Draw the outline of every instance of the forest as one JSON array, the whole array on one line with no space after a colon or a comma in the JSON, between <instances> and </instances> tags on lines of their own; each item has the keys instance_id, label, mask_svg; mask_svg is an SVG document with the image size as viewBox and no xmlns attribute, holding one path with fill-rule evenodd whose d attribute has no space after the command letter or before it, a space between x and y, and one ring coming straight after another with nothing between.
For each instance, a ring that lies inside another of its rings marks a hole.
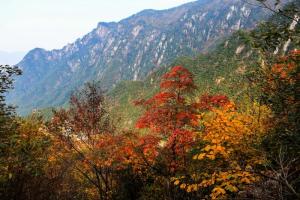
<instances>
[{"instance_id":1,"label":"forest","mask_svg":"<svg viewBox=\"0 0 300 200\"><path fill-rule=\"evenodd\" d=\"M22 76L22 71L16 66L0 65L0 200L45 200L91 199L108 200L117 199L161 200L226 199L264 199L268 200L291 199L300 199L300 148L299 111L300 45L299 24L294 29L290 29L294 21L299 21L299 7L293 5L277 13L267 22L260 25L253 31L240 31L228 39L232 47L224 48L226 41L220 44L214 52L193 58L178 58L173 65L153 73L156 84L144 83L143 87L134 87L133 82L125 96L131 94L137 98L124 101L116 105L111 98L119 94L106 92L97 81L90 82L72 94L67 107L52 109L49 117L42 112L34 112L26 117L18 116L15 112L15 107L8 105L5 101L5 94L13 88L14 79L18 76ZM212 81L209 74L216 71L228 75L223 85L222 80ZM242 42L251 56L231 54ZM285 51L277 50L283 48L287 40L292 48ZM134 94L145 90L149 92L141 96ZM237 75L228 76L237 69ZM130 112L124 108L136 109ZM128 120L133 121L132 125L128 124Z\"/></svg>"}]
</instances>

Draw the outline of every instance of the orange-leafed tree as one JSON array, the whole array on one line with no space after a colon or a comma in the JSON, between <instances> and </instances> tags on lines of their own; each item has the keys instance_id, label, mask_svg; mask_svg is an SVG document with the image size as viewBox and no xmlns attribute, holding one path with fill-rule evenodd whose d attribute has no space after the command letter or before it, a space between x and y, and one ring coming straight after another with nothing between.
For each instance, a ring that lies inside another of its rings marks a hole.
<instances>
[{"instance_id":1,"label":"orange-leafed tree","mask_svg":"<svg viewBox=\"0 0 300 200\"><path fill-rule=\"evenodd\" d=\"M198 160L199 163L194 166L194 171L190 172L189 176L182 176L174 179L174 184L189 192L195 192L201 190L209 190L211 199L226 199L237 192L245 190L253 183L259 181L260 176L256 173L254 169L259 166L266 163L266 157L265 152L259 149L266 132L268 121L269 109L265 106L253 105L253 109L252 113L245 113L239 112L233 103L228 102L219 107L213 107L210 111L203 114L203 121L204 129L199 134L199 152L193 156L193 160ZM184 179L193 180L190 182Z\"/></svg>"},{"instance_id":2,"label":"orange-leafed tree","mask_svg":"<svg viewBox=\"0 0 300 200\"><path fill-rule=\"evenodd\" d=\"M105 102L104 94L100 87L95 83L87 83L84 89L72 96L70 102L70 107L68 110L62 109L55 112L50 128L52 133L60 140L64 155L69 154L69 159L64 159L64 161L70 164L83 181L81 182L89 183L90 186L86 190L90 198L111 199L113 185L112 164L113 160L111 156L116 150L117 138L113 137L114 131L114 127L111 122L110 117Z\"/></svg>"}]
</instances>

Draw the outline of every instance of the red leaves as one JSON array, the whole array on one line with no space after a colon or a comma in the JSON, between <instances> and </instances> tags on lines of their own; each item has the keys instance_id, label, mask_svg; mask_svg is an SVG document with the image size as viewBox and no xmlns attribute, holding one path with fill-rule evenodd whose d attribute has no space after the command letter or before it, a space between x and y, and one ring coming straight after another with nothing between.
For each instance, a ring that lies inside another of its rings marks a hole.
<instances>
[{"instance_id":1,"label":"red leaves","mask_svg":"<svg viewBox=\"0 0 300 200\"><path fill-rule=\"evenodd\" d=\"M160 91L155 95L151 98L147 100L140 100L135 102L136 105L144 106L146 110L144 114L137 122L136 127L139 128L149 128L156 132L162 132L163 134L167 133L169 136L174 129L178 126L184 126L185 124L190 125L190 121L194 120L195 108L186 102L187 97L192 94L196 87L195 86L193 80L192 74L186 69L181 66L177 66L172 68L169 72L164 75L162 79Z\"/></svg>"},{"instance_id":2,"label":"red leaves","mask_svg":"<svg viewBox=\"0 0 300 200\"><path fill-rule=\"evenodd\" d=\"M281 60L277 63L272 66L271 71L273 76L276 76L283 80L288 78L296 69L296 65L297 65L300 59L300 51L295 51L291 53L286 57L281 58Z\"/></svg>"},{"instance_id":3,"label":"red leaves","mask_svg":"<svg viewBox=\"0 0 300 200\"><path fill-rule=\"evenodd\" d=\"M188 119L190 117L190 113L184 111L179 113L176 115L176 117L179 121L180 120Z\"/></svg>"},{"instance_id":4,"label":"red leaves","mask_svg":"<svg viewBox=\"0 0 300 200\"><path fill-rule=\"evenodd\" d=\"M297 86L299 82L300 78L299 68L300 66L300 50L291 51L287 56L278 58L277 62L271 66L269 70L267 68L265 85L263 88L264 93L268 94L268 95L272 96L274 101L278 101L281 98L280 102L287 104L281 108L286 108L286 106L292 105L297 102L297 97L294 95L298 93L298 88Z\"/></svg>"},{"instance_id":5,"label":"red leaves","mask_svg":"<svg viewBox=\"0 0 300 200\"><path fill-rule=\"evenodd\" d=\"M188 90L192 90L196 88L195 84L194 86L193 76L187 69L181 66L175 66L167 73L162 77L162 81L160 85L161 89L171 89Z\"/></svg>"},{"instance_id":6,"label":"red leaves","mask_svg":"<svg viewBox=\"0 0 300 200\"><path fill-rule=\"evenodd\" d=\"M140 137L137 144L143 154L148 157L148 159L154 160L158 154L158 150L157 148L160 141L160 138L156 136L152 135L145 135Z\"/></svg>"},{"instance_id":7,"label":"red leaves","mask_svg":"<svg viewBox=\"0 0 300 200\"><path fill-rule=\"evenodd\" d=\"M198 108L200 108L202 110L210 110L214 107L222 107L226 105L230 102L227 96L223 95L211 95L205 94L201 96L200 101L198 104Z\"/></svg>"},{"instance_id":8,"label":"red leaves","mask_svg":"<svg viewBox=\"0 0 300 200\"><path fill-rule=\"evenodd\" d=\"M154 103L158 104L162 104L167 102L177 97L176 96L174 93L166 92L161 92L159 93L154 96L154 100L157 101Z\"/></svg>"},{"instance_id":9,"label":"red leaves","mask_svg":"<svg viewBox=\"0 0 300 200\"><path fill-rule=\"evenodd\" d=\"M163 77L163 79L170 79L179 77L183 76L187 76L191 77L192 75L187 69L181 66L177 66L173 67L170 71L171 72L166 73Z\"/></svg>"},{"instance_id":10,"label":"red leaves","mask_svg":"<svg viewBox=\"0 0 300 200\"><path fill-rule=\"evenodd\" d=\"M159 107L151 106L144 114L143 116L139 118L136 124L136 127L141 129L142 128L148 128L154 131L155 132L164 132L162 133L168 132L173 127L172 123L172 119L174 114L171 112L174 112L166 107Z\"/></svg>"},{"instance_id":11,"label":"red leaves","mask_svg":"<svg viewBox=\"0 0 300 200\"><path fill-rule=\"evenodd\" d=\"M193 131L178 129L176 129L173 133L168 139L167 143L167 147L172 148L174 148L175 152L179 155L179 154L182 155L186 153L186 150L190 148L194 140L195 133Z\"/></svg>"},{"instance_id":12,"label":"red leaves","mask_svg":"<svg viewBox=\"0 0 300 200\"><path fill-rule=\"evenodd\" d=\"M142 150L144 155L147 155L151 161L151 155L155 155L155 158L159 153L161 158L166 162L165 165L168 166L171 171L177 170L179 166L183 166L183 162L186 152L191 146L193 142L195 134L192 130L197 125L197 108L193 102L189 98L193 93L196 88L194 83L192 74L186 69L180 66L176 66L163 76L160 86L160 91L151 98L150 99L137 101L136 104L145 107L145 112L138 120L136 124L136 128L147 128L152 131L143 136L140 140L140 144L144 144ZM156 150L161 147L160 151Z\"/></svg>"}]
</instances>

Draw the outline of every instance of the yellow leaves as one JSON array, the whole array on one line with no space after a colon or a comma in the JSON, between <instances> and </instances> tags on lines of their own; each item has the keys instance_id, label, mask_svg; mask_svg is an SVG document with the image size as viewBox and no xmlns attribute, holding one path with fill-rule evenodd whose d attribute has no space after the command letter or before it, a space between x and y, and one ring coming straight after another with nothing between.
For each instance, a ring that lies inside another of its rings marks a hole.
<instances>
[{"instance_id":1,"label":"yellow leaves","mask_svg":"<svg viewBox=\"0 0 300 200\"><path fill-rule=\"evenodd\" d=\"M188 185L186 188L186 191L189 193L195 191L199 190L198 189L198 185L196 184L190 184L192 185Z\"/></svg>"},{"instance_id":2,"label":"yellow leaves","mask_svg":"<svg viewBox=\"0 0 300 200\"><path fill-rule=\"evenodd\" d=\"M212 146L208 145L202 150L207 151L208 151L212 148L210 147Z\"/></svg>"},{"instance_id":3,"label":"yellow leaves","mask_svg":"<svg viewBox=\"0 0 300 200\"><path fill-rule=\"evenodd\" d=\"M205 157L205 153L202 153L198 155L198 160L200 160L204 158Z\"/></svg>"},{"instance_id":4,"label":"yellow leaves","mask_svg":"<svg viewBox=\"0 0 300 200\"><path fill-rule=\"evenodd\" d=\"M215 187L212 191L213 193L218 194L226 194L226 192L223 188L219 187Z\"/></svg>"},{"instance_id":5,"label":"yellow leaves","mask_svg":"<svg viewBox=\"0 0 300 200\"><path fill-rule=\"evenodd\" d=\"M197 154L193 156L194 161L195 160L198 159L198 154Z\"/></svg>"},{"instance_id":6,"label":"yellow leaves","mask_svg":"<svg viewBox=\"0 0 300 200\"><path fill-rule=\"evenodd\" d=\"M216 186L218 187L215 187L212 191L211 195L210 195L212 199L219 199L223 197L225 197L223 196L227 193L226 192L223 188Z\"/></svg>"},{"instance_id":7,"label":"yellow leaves","mask_svg":"<svg viewBox=\"0 0 300 200\"><path fill-rule=\"evenodd\" d=\"M191 186L194 191L197 191L199 187L198 186L197 184L192 184Z\"/></svg>"},{"instance_id":8,"label":"yellow leaves","mask_svg":"<svg viewBox=\"0 0 300 200\"><path fill-rule=\"evenodd\" d=\"M172 183L172 181L174 181L173 184L175 185L179 185L180 183L180 179L184 179L185 177L186 176L182 176L178 177L173 177L170 179ZM184 186L185 185L181 186L182 184L180 186L180 187L186 187Z\"/></svg>"},{"instance_id":9,"label":"yellow leaves","mask_svg":"<svg viewBox=\"0 0 300 200\"><path fill-rule=\"evenodd\" d=\"M190 186L188 186L186 190L189 194L192 190L192 187Z\"/></svg>"},{"instance_id":10,"label":"yellow leaves","mask_svg":"<svg viewBox=\"0 0 300 200\"><path fill-rule=\"evenodd\" d=\"M195 191L197 191L199 187L198 186L197 184L192 184L188 185L188 184L183 183L179 186L180 188L181 189L182 189L189 193ZM179 185L179 181L180 180L178 180L174 182L174 185Z\"/></svg>"},{"instance_id":11,"label":"yellow leaves","mask_svg":"<svg viewBox=\"0 0 300 200\"><path fill-rule=\"evenodd\" d=\"M198 185L202 187L207 187L213 185L215 182L215 178L213 176L209 179L206 179L202 180L200 184Z\"/></svg>"},{"instance_id":12,"label":"yellow leaves","mask_svg":"<svg viewBox=\"0 0 300 200\"><path fill-rule=\"evenodd\" d=\"M224 156L222 157L227 157L228 155L228 151L227 153L226 148L220 145L207 145L201 150L205 152L203 153L197 154L193 156L193 159L196 160L201 160L205 158L207 158L211 160L215 160L218 154Z\"/></svg>"},{"instance_id":13,"label":"yellow leaves","mask_svg":"<svg viewBox=\"0 0 300 200\"><path fill-rule=\"evenodd\" d=\"M180 186L181 189L185 189L187 185L184 183L183 182Z\"/></svg>"},{"instance_id":14,"label":"yellow leaves","mask_svg":"<svg viewBox=\"0 0 300 200\"><path fill-rule=\"evenodd\" d=\"M215 158L215 155L213 154L208 154L207 157L208 158L212 160L216 159Z\"/></svg>"},{"instance_id":15,"label":"yellow leaves","mask_svg":"<svg viewBox=\"0 0 300 200\"><path fill-rule=\"evenodd\" d=\"M219 145L217 146L215 146L215 150L221 152L225 151L225 148Z\"/></svg>"},{"instance_id":16,"label":"yellow leaves","mask_svg":"<svg viewBox=\"0 0 300 200\"><path fill-rule=\"evenodd\" d=\"M172 183L176 186L179 186L180 189L184 190L189 193L195 191L197 191L199 187L197 184L187 184L182 182L182 184L180 180L180 179L184 179L185 177L186 176L181 176L177 178L174 177L170 179L172 180L170 181L175 181ZM196 178L196 174L193 174L192 177Z\"/></svg>"},{"instance_id":17,"label":"yellow leaves","mask_svg":"<svg viewBox=\"0 0 300 200\"><path fill-rule=\"evenodd\" d=\"M238 151L237 155L246 154L262 159L264 157L261 155L254 155L258 153L254 149L252 144L256 144L260 142L263 136L264 128L261 128L265 126L263 118L267 118L268 115L261 114L256 116L256 111L245 113L241 113L236 110L234 105L231 104L222 109L213 109L214 114L212 118L208 118L204 123L205 127L205 130L203 134L201 134L202 140L208 143L202 150L203 155L201 153L196 157L195 155L193 159L198 159L200 160L206 158L213 160L220 156L226 161L231 162L229 161L236 158L230 156ZM267 112L266 108L262 109Z\"/></svg>"},{"instance_id":18,"label":"yellow leaves","mask_svg":"<svg viewBox=\"0 0 300 200\"><path fill-rule=\"evenodd\" d=\"M216 144L220 143L220 140L216 139L212 139L211 142L212 144Z\"/></svg>"},{"instance_id":19,"label":"yellow leaves","mask_svg":"<svg viewBox=\"0 0 300 200\"><path fill-rule=\"evenodd\" d=\"M174 185L179 185L180 181L179 180L175 180L174 183Z\"/></svg>"},{"instance_id":20,"label":"yellow leaves","mask_svg":"<svg viewBox=\"0 0 300 200\"><path fill-rule=\"evenodd\" d=\"M241 181L243 183L247 183L248 184L252 182L246 177L242 178Z\"/></svg>"},{"instance_id":21,"label":"yellow leaves","mask_svg":"<svg viewBox=\"0 0 300 200\"><path fill-rule=\"evenodd\" d=\"M267 108L263 108L257 109L257 104L253 110L254 111L238 112L234 104L230 104L223 108L215 108L203 119L204 131L199 135L199 139L206 145L200 147L200 152L193 156L194 160L205 160L205 164L209 169L204 173L200 173L192 179L196 183L187 185L183 183L176 182L180 187L188 192L199 190L201 188L213 188L210 195L211 199L225 199L228 193L237 193L239 189L259 180L259 177L252 173L253 168L264 163L266 159L264 154L256 149L262 140L267 129L266 122L269 116Z\"/></svg>"},{"instance_id":22,"label":"yellow leaves","mask_svg":"<svg viewBox=\"0 0 300 200\"><path fill-rule=\"evenodd\" d=\"M237 192L238 192L238 188L236 186L228 184L225 188L227 190L234 193Z\"/></svg>"},{"instance_id":23,"label":"yellow leaves","mask_svg":"<svg viewBox=\"0 0 300 200\"><path fill-rule=\"evenodd\" d=\"M242 186L243 185L251 183L257 180L255 176L250 172L241 170L232 170L215 172L209 175L210 174L202 174L202 177L207 177L201 181L197 186L199 190L200 187L205 188L207 188L212 186L214 187L210 195L212 199L221 199L225 198L228 192L233 193L235 193L239 191L238 187Z\"/></svg>"}]
</instances>

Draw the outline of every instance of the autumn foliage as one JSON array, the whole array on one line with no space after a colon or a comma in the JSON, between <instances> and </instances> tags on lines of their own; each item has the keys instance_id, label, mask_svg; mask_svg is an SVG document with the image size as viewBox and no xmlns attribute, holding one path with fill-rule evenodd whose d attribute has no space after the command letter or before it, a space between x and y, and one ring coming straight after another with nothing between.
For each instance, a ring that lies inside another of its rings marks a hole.
<instances>
[{"instance_id":1,"label":"autumn foliage","mask_svg":"<svg viewBox=\"0 0 300 200\"><path fill-rule=\"evenodd\" d=\"M56 110L50 122L46 123L37 114L25 119L15 119L15 133L7 141L16 148L3 148L8 154L5 164L0 165L2 171L0 179L3 188L10 188L13 184L20 192L13 192L7 189L8 193L1 196L5 199L29 199L34 195L36 199L99 199L103 200L118 199L166 199L170 200L189 199L253 199L262 197L266 199L275 195L279 196L283 193L289 197L298 197L297 178L299 174L298 160L299 146L298 108L299 104L297 97L299 74L299 51L293 51L287 56L280 59L269 67L264 80L260 82L262 93L262 97L253 100L246 107L240 102L236 103L225 95L219 94L201 93L195 85L193 74L187 69L181 66L175 66L162 76L158 92L148 99L141 99L134 101L135 105L141 108L142 112L133 129L117 129L118 123L112 119L104 91L95 83L88 83L83 90L72 95L69 108ZM288 151L290 157L286 157ZM30 177L31 185L28 181Z\"/></svg>"},{"instance_id":2,"label":"autumn foliage","mask_svg":"<svg viewBox=\"0 0 300 200\"><path fill-rule=\"evenodd\" d=\"M161 150L159 154L162 164L166 166L165 176L168 176L186 168L186 153L191 147L194 142L195 134L193 130L198 125L197 105L191 101L196 88L194 83L192 74L186 69L181 66L176 66L163 76L160 85L160 91L151 98L146 100L143 100L137 103L145 108L145 112L138 120L136 126L138 129L145 128L151 130L147 135L157 138L157 145Z\"/></svg>"}]
</instances>

